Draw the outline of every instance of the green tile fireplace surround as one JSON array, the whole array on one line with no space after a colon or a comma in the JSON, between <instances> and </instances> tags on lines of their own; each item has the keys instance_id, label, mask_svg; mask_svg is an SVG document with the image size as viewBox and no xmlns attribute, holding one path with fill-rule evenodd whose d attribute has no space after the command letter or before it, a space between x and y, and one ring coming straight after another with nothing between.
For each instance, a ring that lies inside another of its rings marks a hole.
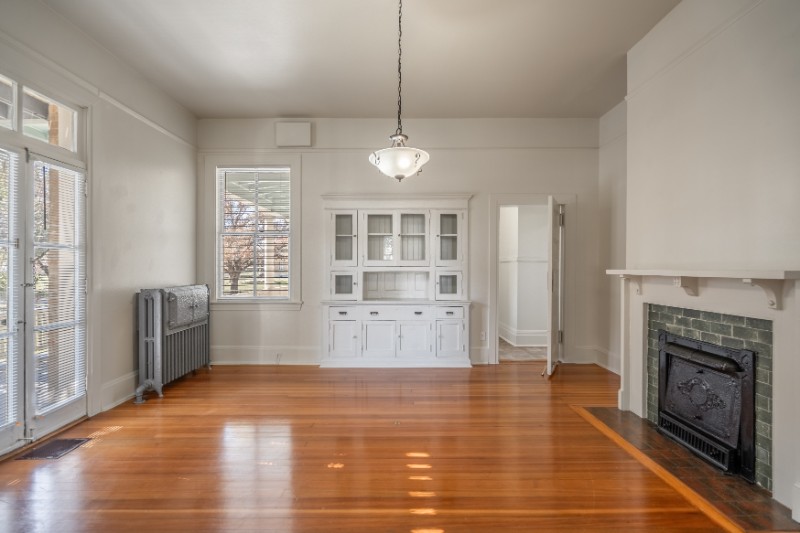
<instances>
[{"instance_id":1,"label":"green tile fireplace surround","mask_svg":"<svg viewBox=\"0 0 800 533\"><path fill-rule=\"evenodd\" d=\"M756 483L768 490L772 490L772 368L773 328L772 321L768 320L653 304L647 304L647 311L647 418L656 424L658 409L658 330L662 329L674 334L735 349L747 349L756 352L755 385Z\"/></svg>"}]
</instances>

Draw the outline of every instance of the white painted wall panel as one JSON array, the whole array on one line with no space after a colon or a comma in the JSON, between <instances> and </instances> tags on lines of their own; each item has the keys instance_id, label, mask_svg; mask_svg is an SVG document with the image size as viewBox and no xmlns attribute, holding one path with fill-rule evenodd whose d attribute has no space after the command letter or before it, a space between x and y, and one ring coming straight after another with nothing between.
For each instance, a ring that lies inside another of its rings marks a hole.
<instances>
[{"instance_id":1,"label":"white painted wall panel","mask_svg":"<svg viewBox=\"0 0 800 533\"><path fill-rule=\"evenodd\" d=\"M599 227L598 254L601 268L598 277L600 292L601 309L598 319L600 323L599 336L599 364L617 373L620 373L620 282L619 278L605 275L605 269L625 268L626 227L627 135L626 136L627 104L623 101L600 119L600 135L598 195L598 223Z\"/></svg>"},{"instance_id":2,"label":"white painted wall panel","mask_svg":"<svg viewBox=\"0 0 800 533\"><path fill-rule=\"evenodd\" d=\"M772 0L759 3L731 20L727 2L710 2L718 7L719 24L707 23L709 34L695 36L695 48L675 60L664 56L644 41L631 54L630 80L643 78L642 69L648 70L649 80L634 92L628 102L628 219L627 266L631 268L767 268L798 269L800 263L800 217L796 202L800 196L800 103L800 71L797 51L800 47L800 2ZM707 17L707 2L684 2L668 18L670 23L653 34L666 42L682 40L697 16ZM660 70L650 75L656 63Z\"/></svg>"},{"instance_id":3,"label":"white painted wall panel","mask_svg":"<svg viewBox=\"0 0 800 533\"><path fill-rule=\"evenodd\" d=\"M574 224L575 237L567 246L567 359L577 362L596 361L597 305L596 209L597 187L597 120L416 120L403 125L416 145L430 151L432 159L420 175L398 183L379 174L366 160L370 150L382 146L390 124L386 121L346 119L314 119L315 148L290 151L302 157L303 293L304 305L300 311L271 310L227 310L212 314L213 358L218 361L273 361L279 351L285 363L289 354L303 361L318 361L321 333L320 302L326 298L322 290L325 267L323 233L313 229L324 227L322 193L411 194L454 192L475 193L470 201L469 256L472 346L473 362L487 361L486 341L480 341L480 331L488 331L488 283L490 258L487 252L490 193L573 194L578 198L569 223ZM275 153L272 120L207 120L198 121L201 156L204 150L240 150L244 153ZM200 232L198 273L202 282L213 283L213 196L213 190L204 183L200 192ZM503 143L514 144L514 150L502 147Z\"/></svg>"},{"instance_id":4,"label":"white painted wall panel","mask_svg":"<svg viewBox=\"0 0 800 533\"><path fill-rule=\"evenodd\" d=\"M164 135L105 101L101 101L93 108L93 129L92 188L90 198L92 229L92 291L95 308L93 328L94 336L92 357L100 359L102 384L136 372L139 362L131 355L135 348L135 293L142 288L153 288L193 283L195 278L195 219L196 159L194 149ZM122 398L104 393L103 408L134 392L131 388Z\"/></svg>"}]
</instances>

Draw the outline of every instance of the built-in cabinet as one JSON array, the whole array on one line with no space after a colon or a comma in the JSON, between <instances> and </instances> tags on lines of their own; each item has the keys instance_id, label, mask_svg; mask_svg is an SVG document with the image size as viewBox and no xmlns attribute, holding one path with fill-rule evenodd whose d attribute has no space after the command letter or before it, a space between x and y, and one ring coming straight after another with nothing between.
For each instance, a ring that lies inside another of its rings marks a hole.
<instances>
[{"instance_id":1,"label":"built-in cabinet","mask_svg":"<svg viewBox=\"0 0 800 533\"><path fill-rule=\"evenodd\" d=\"M323 366L374 367L443 366L465 367L470 366L468 347L468 329L469 303L447 304L433 302L423 303L406 303L402 302L384 303L373 302L359 305L339 305L329 302L323 305L326 312Z\"/></svg>"},{"instance_id":2,"label":"built-in cabinet","mask_svg":"<svg viewBox=\"0 0 800 533\"><path fill-rule=\"evenodd\" d=\"M322 366L469 366L469 304L467 292L467 263L465 259L468 227L468 195L435 195L423 197L400 196L389 197L325 195L326 243L326 290L329 296L323 303L324 321Z\"/></svg>"}]
</instances>

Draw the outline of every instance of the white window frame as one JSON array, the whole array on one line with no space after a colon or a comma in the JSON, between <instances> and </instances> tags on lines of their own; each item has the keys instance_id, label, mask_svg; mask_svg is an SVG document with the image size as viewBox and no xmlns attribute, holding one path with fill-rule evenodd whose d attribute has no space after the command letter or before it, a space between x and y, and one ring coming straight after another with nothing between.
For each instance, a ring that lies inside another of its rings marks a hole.
<instances>
[{"instance_id":1,"label":"white window frame","mask_svg":"<svg viewBox=\"0 0 800 533\"><path fill-rule=\"evenodd\" d=\"M87 148L88 140L87 134L90 111L87 106L76 104L73 99L63 97L61 93L54 91L42 90L38 86L28 83L4 71L0 71L0 75L14 84L14 94L15 106L11 129L0 128L0 141L8 146L18 147L23 149L27 147L39 154L70 166L87 171L88 152ZM24 134L23 129L23 109L24 93L25 89L48 101L69 109L75 113L75 121L73 125L75 129L74 138L75 144L74 149L68 149L58 145L51 144L35 137Z\"/></svg>"},{"instance_id":2,"label":"white window frame","mask_svg":"<svg viewBox=\"0 0 800 533\"><path fill-rule=\"evenodd\" d=\"M206 154L200 153L201 163L204 170L204 178L200 201L201 235L199 239L198 255L202 258L199 275L211 288L211 298L212 310L261 310L265 309L286 310L298 310L302 307L301 250L301 223L302 219L301 206L301 156L297 154L218 153ZM273 297L226 297L222 295L222 273L219 261L221 224L219 189L217 185L217 170L221 168L231 169L240 168L252 169L261 167L288 167L290 174L290 219L289 244L289 293L288 298L277 299Z\"/></svg>"}]
</instances>

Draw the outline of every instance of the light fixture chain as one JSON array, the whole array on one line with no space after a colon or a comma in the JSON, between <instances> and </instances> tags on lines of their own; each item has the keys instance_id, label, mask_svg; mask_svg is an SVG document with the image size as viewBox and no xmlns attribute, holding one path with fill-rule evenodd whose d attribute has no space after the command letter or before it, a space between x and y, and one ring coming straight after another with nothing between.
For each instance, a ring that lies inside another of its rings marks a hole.
<instances>
[{"instance_id":1,"label":"light fixture chain","mask_svg":"<svg viewBox=\"0 0 800 533\"><path fill-rule=\"evenodd\" d=\"M402 121L401 117L402 107L402 43L402 0L399 0L398 27L398 111L397 116L398 126L395 134L402 134Z\"/></svg>"}]
</instances>

